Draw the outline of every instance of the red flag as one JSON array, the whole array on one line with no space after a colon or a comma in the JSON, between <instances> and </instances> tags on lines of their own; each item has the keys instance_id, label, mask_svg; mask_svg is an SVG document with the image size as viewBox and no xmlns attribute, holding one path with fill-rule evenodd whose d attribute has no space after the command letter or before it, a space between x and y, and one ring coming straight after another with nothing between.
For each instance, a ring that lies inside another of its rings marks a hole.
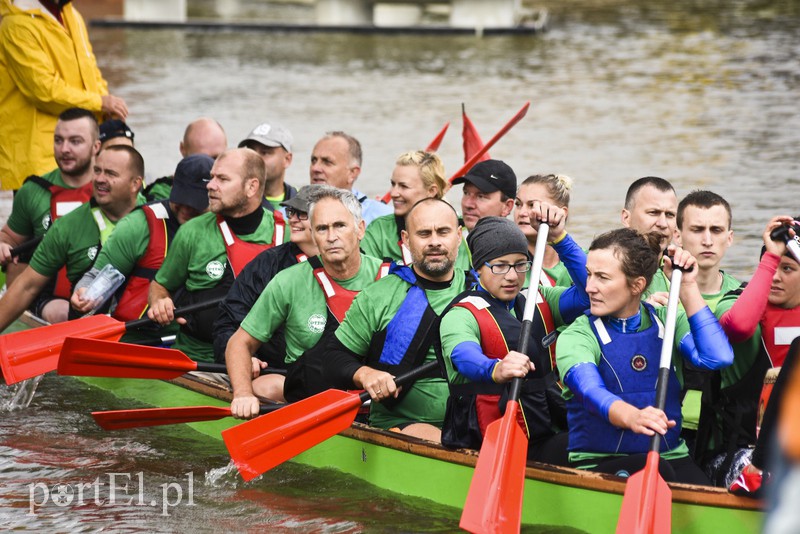
<instances>
[{"instance_id":1,"label":"red flag","mask_svg":"<svg viewBox=\"0 0 800 534\"><path fill-rule=\"evenodd\" d=\"M483 148L484 144L474 124L468 117L466 113L464 104L462 102L462 108L463 128L462 135L463 139L464 161L466 162L476 153ZM487 151L478 161L484 161L490 159L490 156Z\"/></svg>"}]
</instances>

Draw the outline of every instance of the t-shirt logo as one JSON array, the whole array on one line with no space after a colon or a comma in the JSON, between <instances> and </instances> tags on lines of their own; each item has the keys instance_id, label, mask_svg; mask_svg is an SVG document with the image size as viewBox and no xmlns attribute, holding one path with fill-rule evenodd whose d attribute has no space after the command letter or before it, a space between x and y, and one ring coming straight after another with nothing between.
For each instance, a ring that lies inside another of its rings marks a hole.
<instances>
[{"instance_id":1,"label":"t-shirt logo","mask_svg":"<svg viewBox=\"0 0 800 534\"><path fill-rule=\"evenodd\" d=\"M215 260L208 263L206 267L206 272L208 276L212 279L216 280L222 278L224 271L224 265L219 261Z\"/></svg>"},{"instance_id":2,"label":"t-shirt logo","mask_svg":"<svg viewBox=\"0 0 800 534\"><path fill-rule=\"evenodd\" d=\"M48 229L51 223L51 215L48 213L43 217L42 222L42 227L46 230Z\"/></svg>"},{"instance_id":3,"label":"t-shirt logo","mask_svg":"<svg viewBox=\"0 0 800 534\"><path fill-rule=\"evenodd\" d=\"M314 333L321 333L325 330L326 322L327 318L320 314L314 314L309 317L307 325L309 330Z\"/></svg>"},{"instance_id":4,"label":"t-shirt logo","mask_svg":"<svg viewBox=\"0 0 800 534\"><path fill-rule=\"evenodd\" d=\"M90 260L94 261L97 255L98 251L98 247L97 246L93 246L88 249L87 250L87 255Z\"/></svg>"}]
</instances>

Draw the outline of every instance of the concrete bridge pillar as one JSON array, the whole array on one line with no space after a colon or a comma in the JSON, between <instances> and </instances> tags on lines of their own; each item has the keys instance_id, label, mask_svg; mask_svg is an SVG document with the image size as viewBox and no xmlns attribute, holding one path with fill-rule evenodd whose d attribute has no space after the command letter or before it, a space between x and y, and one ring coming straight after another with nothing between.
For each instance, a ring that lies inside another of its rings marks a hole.
<instances>
[{"instance_id":1,"label":"concrete bridge pillar","mask_svg":"<svg viewBox=\"0 0 800 534\"><path fill-rule=\"evenodd\" d=\"M450 26L454 27L485 28L507 28L515 26L517 22L516 18L521 8L520 0L451 0Z\"/></svg>"},{"instance_id":2,"label":"concrete bridge pillar","mask_svg":"<svg viewBox=\"0 0 800 534\"><path fill-rule=\"evenodd\" d=\"M125 20L134 21L158 21L185 22L187 19L187 0L124 0L124 6L123 15Z\"/></svg>"},{"instance_id":3,"label":"concrete bridge pillar","mask_svg":"<svg viewBox=\"0 0 800 534\"><path fill-rule=\"evenodd\" d=\"M377 3L374 7L374 22L375 26L384 27L411 27L419 24L423 14L423 4L405 3L390 4L386 3Z\"/></svg>"},{"instance_id":4,"label":"concrete bridge pillar","mask_svg":"<svg viewBox=\"0 0 800 534\"><path fill-rule=\"evenodd\" d=\"M316 5L316 23L322 25L353 25L372 24L373 20L373 6L371 1L367 0L317 0Z\"/></svg>"}]
</instances>

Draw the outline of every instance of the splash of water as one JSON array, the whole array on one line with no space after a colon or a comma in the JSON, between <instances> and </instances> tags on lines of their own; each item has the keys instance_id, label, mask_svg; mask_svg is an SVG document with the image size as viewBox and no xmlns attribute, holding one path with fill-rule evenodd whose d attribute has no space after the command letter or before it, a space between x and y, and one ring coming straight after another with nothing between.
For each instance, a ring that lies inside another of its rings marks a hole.
<instances>
[{"instance_id":1,"label":"splash of water","mask_svg":"<svg viewBox=\"0 0 800 534\"><path fill-rule=\"evenodd\" d=\"M40 375L7 387L10 397L9 399L4 399L0 405L0 411L9 411L26 408L30 405L35 395L36 390L42 378Z\"/></svg>"}]
</instances>

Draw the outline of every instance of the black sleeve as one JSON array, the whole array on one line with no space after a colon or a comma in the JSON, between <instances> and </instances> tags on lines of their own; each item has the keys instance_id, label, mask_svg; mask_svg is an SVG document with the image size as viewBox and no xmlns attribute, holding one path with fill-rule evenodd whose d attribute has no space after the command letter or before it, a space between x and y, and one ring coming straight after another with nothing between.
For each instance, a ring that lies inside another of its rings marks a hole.
<instances>
[{"instance_id":1,"label":"black sleeve","mask_svg":"<svg viewBox=\"0 0 800 534\"><path fill-rule=\"evenodd\" d=\"M272 256L262 253L244 267L230 289L223 302L219 305L217 317L213 325L213 339L214 355L216 363L225 363L225 351L229 340L236 331L276 271Z\"/></svg>"},{"instance_id":2,"label":"black sleeve","mask_svg":"<svg viewBox=\"0 0 800 534\"><path fill-rule=\"evenodd\" d=\"M352 351L342 344L340 340L334 335L331 335L326 346L323 373L326 379L330 381L332 387L339 389L354 389L353 376L358 369L363 366L362 357Z\"/></svg>"}]
</instances>

